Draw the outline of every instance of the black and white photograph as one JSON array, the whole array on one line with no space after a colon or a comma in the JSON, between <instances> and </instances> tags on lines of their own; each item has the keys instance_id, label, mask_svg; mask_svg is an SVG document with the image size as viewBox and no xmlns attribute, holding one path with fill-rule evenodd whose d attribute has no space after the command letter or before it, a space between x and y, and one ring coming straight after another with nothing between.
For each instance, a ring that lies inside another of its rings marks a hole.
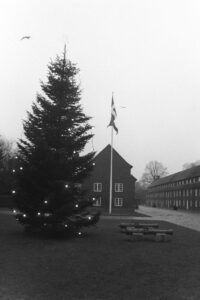
<instances>
[{"instance_id":1,"label":"black and white photograph","mask_svg":"<svg viewBox=\"0 0 200 300\"><path fill-rule=\"evenodd\" d=\"M0 7L0 192L0 300L200 300L200 141L199 137L200 131L200 1L196 0L27 0L0 0Z\"/></svg>"}]
</instances>

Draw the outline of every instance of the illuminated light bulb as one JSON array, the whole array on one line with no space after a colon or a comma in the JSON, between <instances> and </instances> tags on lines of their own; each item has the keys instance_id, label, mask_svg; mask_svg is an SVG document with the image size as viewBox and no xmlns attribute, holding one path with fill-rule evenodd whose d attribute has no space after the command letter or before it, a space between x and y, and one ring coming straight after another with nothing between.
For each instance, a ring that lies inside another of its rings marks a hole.
<instances>
[{"instance_id":1,"label":"illuminated light bulb","mask_svg":"<svg viewBox=\"0 0 200 300\"><path fill-rule=\"evenodd\" d=\"M93 196L92 200L95 201L95 198Z\"/></svg>"},{"instance_id":2,"label":"illuminated light bulb","mask_svg":"<svg viewBox=\"0 0 200 300\"><path fill-rule=\"evenodd\" d=\"M91 216L89 216L88 219L91 220Z\"/></svg>"},{"instance_id":3,"label":"illuminated light bulb","mask_svg":"<svg viewBox=\"0 0 200 300\"><path fill-rule=\"evenodd\" d=\"M76 204L75 207L78 208L78 204Z\"/></svg>"},{"instance_id":4,"label":"illuminated light bulb","mask_svg":"<svg viewBox=\"0 0 200 300\"><path fill-rule=\"evenodd\" d=\"M12 171L14 174L16 172L14 168Z\"/></svg>"},{"instance_id":5,"label":"illuminated light bulb","mask_svg":"<svg viewBox=\"0 0 200 300\"><path fill-rule=\"evenodd\" d=\"M82 233L80 232L78 232L79 237Z\"/></svg>"},{"instance_id":6,"label":"illuminated light bulb","mask_svg":"<svg viewBox=\"0 0 200 300\"><path fill-rule=\"evenodd\" d=\"M12 194L15 194L17 192L14 190L13 189Z\"/></svg>"},{"instance_id":7,"label":"illuminated light bulb","mask_svg":"<svg viewBox=\"0 0 200 300\"><path fill-rule=\"evenodd\" d=\"M66 223L65 225L66 229L68 226Z\"/></svg>"},{"instance_id":8,"label":"illuminated light bulb","mask_svg":"<svg viewBox=\"0 0 200 300\"><path fill-rule=\"evenodd\" d=\"M20 170L23 170L23 167L20 167Z\"/></svg>"},{"instance_id":9,"label":"illuminated light bulb","mask_svg":"<svg viewBox=\"0 0 200 300\"><path fill-rule=\"evenodd\" d=\"M15 210L13 210L14 215L17 211Z\"/></svg>"},{"instance_id":10,"label":"illuminated light bulb","mask_svg":"<svg viewBox=\"0 0 200 300\"><path fill-rule=\"evenodd\" d=\"M46 200L43 202L46 204L48 204L48 201Z\"/></svg>"},{"instance_id":11,"label":"illuminated light bulb","mask_svg":"<svg viewBox=\"0 0 200 300\"><path fill-rule=\"evenodd\" d=\"M24 219L26 216L26 214L23 214Z\"/></svg>"},{"instance_id":12,"label":"illuminated light bulb","mask_svg":"<svg viewBox=\"0 0 200 300\"><path fill-rule=\"evenodd\" d=\"M39 216L42 214L39 212L36 214Z\"/></svg>"},{"instance_id":13,"label":"illuminated light bulb","mask_svg":"<svg viewBox=\"0 0 200 300\"><path fill-rule=\"evenodd\" d=\"M67 184L66 183L65 188L68 188L70 186Z\"/></svg>"},{"instance_id":14,"label":"illuminated light bulb","mask_svg":"<svg viewBox=\"0 0 200 300\"><path fill-rule=\"evenodd\" d=\"M95 166L95 163L92 164Z\"/></svg>"}]
</instances>

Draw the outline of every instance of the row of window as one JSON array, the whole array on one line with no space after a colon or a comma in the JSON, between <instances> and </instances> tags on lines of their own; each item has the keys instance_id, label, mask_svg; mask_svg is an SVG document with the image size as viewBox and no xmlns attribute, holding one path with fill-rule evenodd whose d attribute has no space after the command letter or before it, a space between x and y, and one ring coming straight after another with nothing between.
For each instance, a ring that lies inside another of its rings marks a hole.
<instances>
[{"instance_id":1,"label":"row of window","mask_svg":"<svg viewBox=\"0 0 200 300\"><path fill-rule=\"evenodd\" d=\"M153 206L155 205L159 207L167 207L169 208L175 206L181 208L188 208L186 209L193 208L200 208L200 201L196 200L195 201L189 200L185 200L186 199L182 200L168 200L165 202L159 202L159 203L152 201L147 204Z\"/></svg>"},{"instance_id":2,"label":"row of window","mask_svg":"<svg viewBox=\"0 0 200 300\"><path fill-rule=\"evenodd\" d=\"M153 199L151 198L157 198L162 197L160 198L167 197L165 198L179 197L184 196L182 197L189 196L193 196L193 195L197 197L198 196L200 196L200 189L188 189L184 190L180 190L167 192L151 193L147 194L147 198Z\"/></svg>"},{"instance_id":3,"label":"row of window","mask_svg":"<svg viewBox=\"0 0 200 300\"><path fill-rule=\"evenodd\" d=\"M195 183L200 182L200 177L196 177L187 179L183 180L180 180L176 182L171 183L161 184L160 187L164 187L165 188L178 186L187 184L191 184Z\"/></svg>"},{"instance_id":4,"label":"row of window","mask_svg":"<svg viewBox=\"0 0 200 300\"><path fill-rule=\"evenodd\" d=\"M123 205L123 198L114 198L114 206L117 207L122 207ZM99 197L94 201L93 206L102 206L102 204L101 197Z\"/></svg>"},{"instance_id":5,"label":"row of window","mask_svg":"<svg viewBox=\"0 0 200 300\"><path fill-rule=\"evenodd\" d=\"M96 192L102 192L102 183L93 183L93 191ZM123 183L116 183L115 182L114 187L115 192L123 192Z\"/></svg>"}]
</instances>

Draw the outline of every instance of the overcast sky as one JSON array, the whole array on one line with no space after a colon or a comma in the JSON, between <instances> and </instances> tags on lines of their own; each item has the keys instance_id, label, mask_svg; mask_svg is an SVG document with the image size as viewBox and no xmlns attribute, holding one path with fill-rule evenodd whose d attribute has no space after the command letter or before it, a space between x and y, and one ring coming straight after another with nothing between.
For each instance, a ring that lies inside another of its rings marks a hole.
<instances>
[{"instance_id":1,"label":"overcast sky","mask_svg":"<svg viewBox=\"0 0 200 300\"><path fill-rule=\"evenodd\" d=\"M22 119L26 118L26 111L31 109L31 104L36 98L36 93L40 91L40 80L46 81L47 65L57 54L61 54L66 42L68 56L80 69L80 78L82 90L82 103L85 113L93 117L91 122L94 127L95 136L93 142L96 151L102 150L110 141L110 128L106 128L110 119L111 96L113 91L117 115L116 124L119 130L119 134L114 136L114 148L133 166L132 173L136 178L140 179L146 164L153 159L163 163L168 169L169 173L181 171L183 163L200 160L200 1L196 0L63 0L1 0L0 19L1 42L0 51L0 134L10 139L16 139L22 136ZM23 35L32 35L30 40L19 40ZM92 141L86 148L92 151Z\"/></svg>"}]
</instances>

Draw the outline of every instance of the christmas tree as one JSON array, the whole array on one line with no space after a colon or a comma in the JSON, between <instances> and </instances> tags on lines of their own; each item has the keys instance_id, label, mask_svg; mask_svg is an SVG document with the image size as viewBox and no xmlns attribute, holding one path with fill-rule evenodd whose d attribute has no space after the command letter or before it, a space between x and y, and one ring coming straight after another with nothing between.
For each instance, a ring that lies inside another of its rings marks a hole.
<instances>
[{"instance_id":1,"label":"christmas tree","mask_svg":"<svg viewBox=\"0 0 200 300\"><path fill-rule=\"evenodd\" d=\"M16 208L14 211L17 220L27 228L41 232L72 233L81 235L80 229L84 226L89 226L95 224L99 218L99 212L91 213L87 209L92 205L92 201L85 198L85 192L80 187L83 180L89 175L93 168L94 151L83 155L83 151L88 141L92 138L91 127L88 122L91 118L84 114L80 103L81 97L80 87L77 81L78 68L70 60L66 58L66 47L62 56L57 56L55 60L50 62L48 68L47 83L41 82L42 94L38 94L36 100L32 106L32 112L28 112L28 117L23 123L24 132L25 138L19 140L18 145L19 151L18 155L19 159L17 171L17 185L12 192L15 198Z\"/></svg>"}]
</instances>

